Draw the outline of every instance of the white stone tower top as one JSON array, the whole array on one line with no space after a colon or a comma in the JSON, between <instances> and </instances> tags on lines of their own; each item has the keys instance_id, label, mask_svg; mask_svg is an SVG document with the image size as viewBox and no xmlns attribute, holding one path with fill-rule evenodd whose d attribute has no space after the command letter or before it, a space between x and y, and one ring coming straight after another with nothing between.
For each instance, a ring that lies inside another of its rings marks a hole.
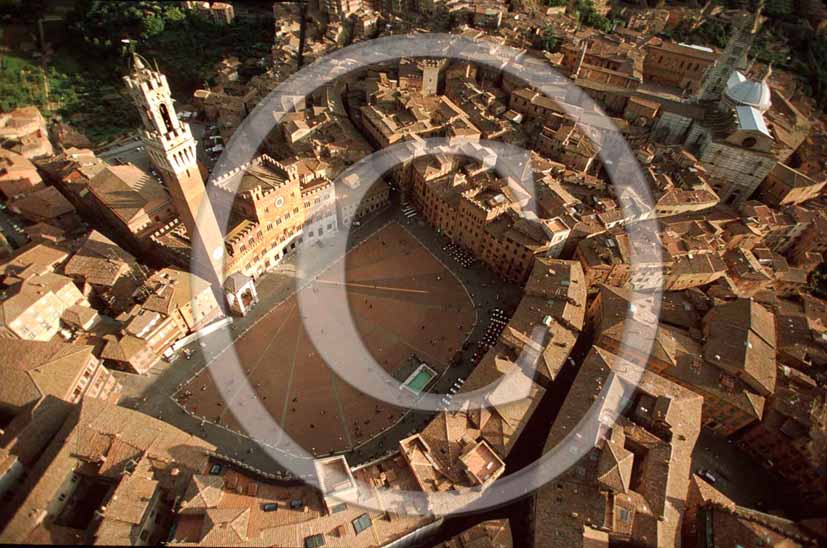
<instances>
[{"instance_id":1,"label":"white stone tower top","mask_svg":"<svg viewBox=\"0 0 827 548\"><path fill-rule=\"evenodd\" d=\"M186 228L195 254L192 268L201 276L220 288L224 278L223 268L224 242L197 163L196 144L189 126L178 119L167 79L157 68L148 68L149 63L138 55L133 53L132 70L124 79L129 93L141 117L143 128L141 135L151 161L158 170L170 195L173 205Z\"/></svg>"}]
</instances>

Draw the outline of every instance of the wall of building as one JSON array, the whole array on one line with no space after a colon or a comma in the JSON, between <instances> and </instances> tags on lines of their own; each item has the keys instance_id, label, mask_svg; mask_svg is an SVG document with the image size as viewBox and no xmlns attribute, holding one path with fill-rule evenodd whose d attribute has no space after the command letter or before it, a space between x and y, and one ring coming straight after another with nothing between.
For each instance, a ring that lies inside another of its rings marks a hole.
<instances>
[{"instance_id":1,"label":"wall of building","mask_svg":"<svg viewBox=\"0 0 827 548\"><path fill-rule=\"evenodd\" d=\"M666 49L661 47L654 46L646 48L646 56L643 64L644 80L672 86L694 93L698 90L706 71L714 62L714 54L700 55L688 47L686 52L674 51L681 46L676 46L672 49Z\"/></svg>"},{"instance_id":2,"label":"wall of building","mask_svg":"<svg viewBox=\"0 0 827 548\"><path fill-rule=\"evenodd\" d=\"M770 155L731 145L725 142L713 140L707 131L696 125L689 133L686 144L690 147L696 145L698 151L697 155L708 175L722 203L731 204L737 207L748 200L777 163Z\"/></svg>"},{"instance_id":3,"label":"wall of building","mask_svg":"<svg viewBox=\"0 0 827 548\"><path fill-rule=\"evenodd\" d=\"M692 119L672 112L663 111L655 123L652 132L658 142L668 145L672 145L679 144L683 142L687 132L692 124Z\"/></svg>"}]
</instances>

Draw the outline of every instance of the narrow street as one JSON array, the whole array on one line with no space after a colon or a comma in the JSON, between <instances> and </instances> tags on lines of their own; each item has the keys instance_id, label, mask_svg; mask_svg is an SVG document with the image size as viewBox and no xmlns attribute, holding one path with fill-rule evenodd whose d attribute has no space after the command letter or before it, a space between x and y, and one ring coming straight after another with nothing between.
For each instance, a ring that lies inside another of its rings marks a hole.
<instances>
[{"instance_id":1,"label":"narrow street","mask_svg":"<svg viewBox=\"0 0 827 548\"><path fill-rule=\"evenodd\" d=\"M541 457L551 428L573 383L582 362L592 347L592 338L590 333L581 333L570 356L556 378L547 389L540 403L529 420L506 461L506 474L511 474L528 466ZM509 518L515 546L528 546L533 542L534 492L527 496L513 501L508 505L477 514L447 518L435 537L430 542L441 542L482 521L493 519Z\"/></svg>"},{"instance_id":2,"label":"narrow street","mask_svg":"<svg viewBox=\"0 0 827 548\"><path fill-rule=\"evenodd\" d=\"M28 242L28 238L23 231L22 224L3 206L0 210L0 229L7 240L14 248L18 248L24 245Z\"/></svg>"},{"instance_id":3,"label":"narrow street","mask_svg":"<svg viewBox=\"0 0 827 548\"><path fill-rule=\"evenodd\" d=\"M692 471L696 473L701 470L709 471L717 480L713 486L739 505L764 511L785 511L778 506L778 501L784 500L781 488L782 480L756 463L752 457L745 454L737 445L703 428L694 449L692 459Z\"/></svg>"}]
</instances>

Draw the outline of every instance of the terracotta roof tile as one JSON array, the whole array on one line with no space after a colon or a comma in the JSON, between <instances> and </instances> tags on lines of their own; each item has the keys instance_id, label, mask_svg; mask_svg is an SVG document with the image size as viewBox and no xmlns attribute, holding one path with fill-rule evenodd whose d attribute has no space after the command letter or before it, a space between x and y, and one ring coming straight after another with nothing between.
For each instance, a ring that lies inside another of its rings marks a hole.
<instances>
[{"instance_id":1,"label":"terracotta roof tile","mask_svg":"<svg viewBox=\"0 0 827 548\"><path fill-rule=\"evenodd\" d=\"M706 360L720 368L740 378L754 389L759 395L766 396L772 393L775 387L776 377L775 349L776 345L774 315L761 305L751 299L740 299L716 306L704 317L704 328L707 338L704 347L704 356Z\"/></svg>"},{"instance_id":2,"label":"terracotta roof tile","mask_svg":"<svg viewBox=\"0 0 827 548\"><path fill-rule=\"evenodd\" d=\"M43 396L51 395L63 399L68 399L72 390L83 371L94 358L91 347L74 345L57 342L46 342L19 340L6 340L0 346L0 369L4 382L0 384L0 402L17 407L21 407L38 399Z\"/></svg>"},{"instance_id":3,"label":"terracotta roof tile","mask_svg":"<svg viewBox=\"0 0 827 548\"><path fill-rule=\"evenodd\" d=\"M57 496L67 477L83 462L108 462L110 453L113 461L124 463L123 458L138 454L138 461L134 468L134 476L120 475L120 483L131 477L136 483L123 486L122 490L127 498L121 510L140 509L155 480L169 489L173 489L172 496L182 493L193 470L202 470L206 466L207 456L206 451L214 449L211 445L152 417L93 398L85 398L76 408L35 466L30 470L28 478L22 489L16 511L9 521L3 533L4 541L20 544L38 538L43 542L62 542L61 529L52 523L53 517L46 517L44 521L38 519ZM125 544L128 537L126 528L113 515L112 522L104 531L107 539L117 538L119 544ZM177 478L184 482L176 494L176 484L169 478ZM135 520L129 511L122 517L115 506L119 517ZM172 468L179 470L177 474L169 475ZM156 477L149 478L150 471Z\"/></svg>"},{"instance_id":4,"label":"terracotta roof tile","mask_svg":"<svg viewBox=\"0 0 827 548\"><path fill-rule=\"evenodd\" d=\"M653 415L637 416L640 409L634 406L611 423L590 425L579 438L595 447L571 469L539 491L535 520L538 524L536 545L585 545L584 533L588 525L602 524L620 535L630 535L632 540L650 546L672 546L679 541L681 519L687 492L692 450L700 430L702 397L643 369L636 391L655 401L661 398L671 399L669 405L660 405L657 420L664 420L671 434L656 434L646 428L660 432L655 423L643 428L641 421L649 421ZM572 433L592 405L598 404L598 416L605 417L613 407L606 404L619 401L626 378L632 379L641 368L595 346L583 363L552 428L546 447L547 452ZM627 492L623 492L623 479L613 472L624 459L629 459L639 471L637 483L631 482ZM629 449L630 441L635 449L634 457L621 455L617 448ZM618 480L599 483L599 477Z\"/></svg>"}]
</instances>

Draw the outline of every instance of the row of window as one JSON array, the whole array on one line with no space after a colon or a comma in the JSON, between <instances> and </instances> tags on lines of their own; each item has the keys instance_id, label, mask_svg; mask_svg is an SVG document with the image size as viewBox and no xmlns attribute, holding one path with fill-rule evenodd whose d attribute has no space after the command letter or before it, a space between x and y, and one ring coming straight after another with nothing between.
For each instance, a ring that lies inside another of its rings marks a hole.
<instances>
[{"instance_id":1,"label":"row of window","mask_svg":"<svg viewBox=\"0 0 827 548\"><path fill-rule=\"evenodd\" d=\"M350 522L351 523L357 535L372 527L372 521L370 517L366 512ZM326 543L324 534L320 533L304 537L304 548L318 548L325 545ZM277 505L274 503L268 503L263 506L264 511L273 511L277 509ZM344 503L338 506L345 506Z\"/></svg>"},{"instance_id":2,"label":"row of window","mask_svg":"<svg viewBox=\"0 0 827 548\"><path fill-rule=\"evenodd\" d=\"M682 59L677 65L677 69L698 72L701 68L700 63L694 62L688 62ZM668 57L666 59L669 64L673 66L675 65L675 61L674 58ZM659 55L657 62L658 64L663 65L664 57L663 55Z\"/></svg>"}]
</instances>

